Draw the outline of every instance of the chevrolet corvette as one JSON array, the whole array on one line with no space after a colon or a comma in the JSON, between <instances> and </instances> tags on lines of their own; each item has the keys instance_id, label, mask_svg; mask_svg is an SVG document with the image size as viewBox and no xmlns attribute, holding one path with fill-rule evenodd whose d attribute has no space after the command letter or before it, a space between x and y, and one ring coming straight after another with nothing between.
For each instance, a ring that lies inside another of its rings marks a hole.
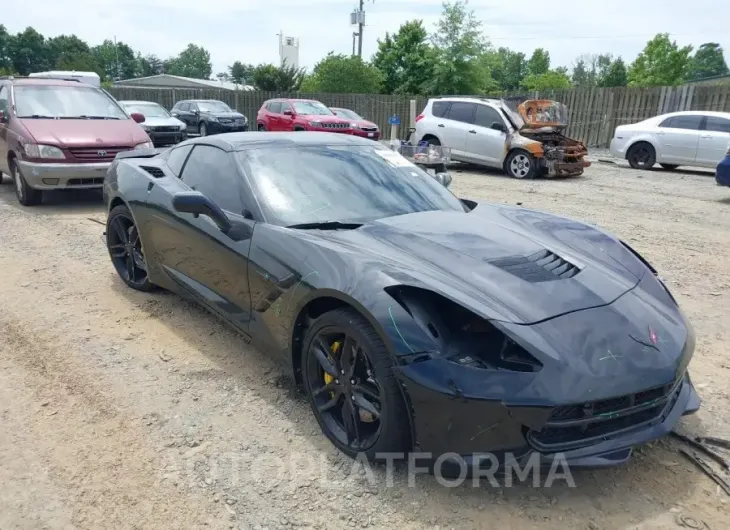
<instances>
[{"instance_id":1,"label":"chevrolet corvette","mask_svg":"<svg viewBox=\"0 0 730 530\"><path fill-rule=\"evenodd\" d=\"M377 459L380 453L427 452L435 456L455 453L473 465L478 454L509 455L519 461L537 455L546 466L560 454L570 466L603 467L628 461L633 447L668 434L683 415L698 411L700 403L687 371L696 344L693 329L655 269L630 246L596 227L535 210L459 198L437 180L385 146L353 136L329 133L273 133L243 132L191 139L167 150L138 151L117 155L104 183L104 200L108 212L106 240L111 261L123 283L142 292L161 287L196 301L239 331L243 342L251 342L286 364L300 385L324 434L343 453Z\"/></svg>"}]
</instances>

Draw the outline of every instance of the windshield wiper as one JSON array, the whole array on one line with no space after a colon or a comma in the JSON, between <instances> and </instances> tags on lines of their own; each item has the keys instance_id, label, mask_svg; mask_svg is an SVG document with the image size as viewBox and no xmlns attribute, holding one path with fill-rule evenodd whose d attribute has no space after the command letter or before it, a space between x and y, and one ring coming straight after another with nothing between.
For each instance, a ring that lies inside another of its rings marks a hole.
<instances>
[{"instance_id":1,"label":"windshield wiper","mask_svg":"<svg viewBox=\"0 0 730 530\"><path fill-rule=\"evenodd\" d=\"M20 116L17 118L24 119L58 119L58 117L54 116L50 116L35 114L31 115L25 116Z\"/></svg>"},{"instance_id":2,"label":"windshield wiper","mask_svg":"<svg viewBox=\"0 0 730 530\"><path fill-rule=\"evenodd\" d=\"M120 118L109 116L86 115L81 115L77 116L65 116L60 119L84 119L105 120L119 120Z\"/></svg>"},{"instance_id":3,"label":"windshield wiper","mask_svg":"<svg viewBox=\"0 0 730 530\"><path fill-rule=\"evenodd\" d=\"M298 229L310 229L333 230L339 230L337 229L348 230L357 229L363 225L363 223L344 222L336 221L323 221L319 222L315 222L295 224L287 226L287 228Z\"/></svg>"}]
</instances>

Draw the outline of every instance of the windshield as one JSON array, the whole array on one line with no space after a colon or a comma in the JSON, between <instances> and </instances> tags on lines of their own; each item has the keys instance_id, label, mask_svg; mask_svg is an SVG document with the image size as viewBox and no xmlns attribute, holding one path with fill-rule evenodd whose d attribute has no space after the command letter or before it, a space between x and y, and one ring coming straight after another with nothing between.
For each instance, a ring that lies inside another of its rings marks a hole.
<instances>
[{"instance_id":1,"label":"windshield","mask_svg":"<svg viewBox=\"0 0 730 530\"><path fill-rule=\"evenodd\" d=\"M317 101L297 101L295 102L291 102L297 114L308 115L335 115L328 107Z\"/></svg>"},{"instance_id":2,"label":"windshield","mask_svg":"<svg viewBox=\"0 0 730 530\"><path fill-rule=\"evenodd\" d=\"M334 111L337 116L347 119L354 120L362 120L364 119L353 111L348 109L335 109Z\"/></svg>"},{"instance_id":3,"label":"windshield","mask_svg":"<svg viewBox=\"0 0 730 530\"><path fill-rule=\"evenodd\" d=\"M122 105L128 113L139 113L143 115L147 118L169 118L170 116L167 110L159 105L152 103L123 103Z\"/></svg>"},{"instance_id":4,"label":"windshield","mask_svg":"<svg viewBox=\"0 0 730 530\"><path fill-rule=\"evenodd\" d=\"M252 178L252 185L261 201L268 222L285 226L328 221L363 223L383 218L416 212L440 210L465 212L462 203L447 189L438 183L434 178L393 151L377 145L373 146L317 146L295 147L262 147L239 152L239 157L246 171Z\"/></svg>"},{"instance_id":5,"label":"windshield","mask_svg":"<svg viewBox=\"0 0 730 530\"><path fill-rule=\"evenodd\" d=\"M14 88L16 112L19 118L29 118L33 117L46 118L87 118L128 119L128 117L116 102L99 89L85 86L39 85L21 85Z\"/></svg>"},{"instance_id":6,"label":"windshield","mask_svg":"<svg viewBox=\"0 0 730 530\"><path fill-rule=\"evenodd\" d=\"M225 103L218 101L199 101L195 103L199 106L198 107L201 112L233 112Z\"/></svg>"}]
</instances>

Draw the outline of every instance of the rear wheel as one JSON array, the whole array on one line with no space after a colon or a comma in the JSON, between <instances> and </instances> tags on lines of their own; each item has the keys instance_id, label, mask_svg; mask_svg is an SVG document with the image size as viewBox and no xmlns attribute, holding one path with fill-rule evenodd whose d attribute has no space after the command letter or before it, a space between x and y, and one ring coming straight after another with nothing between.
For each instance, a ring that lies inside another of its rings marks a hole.
<instances>
[{"instance_id":1,"label":"rear wheel","mask_svg":"<svg viewBox=\"0 0 730 530\"><path fill-rule=\"evenodd\" d=\"M513 178L522 179L528 178L529 179L535 177L537 170L537 164L535 159L529 152L519 149L511 152L506 159L504 168L507 175Z\"/></svg>"},{"instance_id":2,"label":"rear wheel","mask_svg":"<svg viewBox=\"0 0 730 530\"><path fill-rule=\"evenodd\" d=\"M647 170L652 168L656 161L656 152L653 146L646 142L639 142L630 148L627 154L627 159L630 165L634 169L638 169Z\"/></svg>"},{"instance_id":3,"label":"rear wheel","mask_svg":"<svg viewBox=\"0 0 730 530\"><path fill-rule=\"evenodd\" d=\"M422 140L424 141L429 145L440 146L441 144L438 138L431 136L426 137Z\"/></svg>"},{"instance_id":4,"label":"rear wheel","mask_svg":"<svg viewBox=\"0 0 730 530\"><path fill-rule=\"evenodd\" d=\"M660 164L663 169L670 171L677 169L679 166L674 164Z\"/></svg>"},{"instance_id":5,"label":"rear wheel","mask_svg":"<svg viewBox=\"0 0 730 530\"><path fill-rule=\"evenodd\" d=\"M136 290L147 292L154 289L155 285L150 282L147 272L147 266L144 256L142 242L130 211L126 206L121 205L112 209L107 220L106 236L108 250L113 264L120 278L130 287Z\"/></svg>"},{"instance_id":6,"label":"rear wheel","mask_svg":"<svg viewBox=\"0 0 730 530\"><path fill-rule=\"evenodd\" d=\"M15 160L11 160L9 165L10 167L11 177L15 186L16 197L22 206L34 206L40 204L42 201L42 190L37 190L29 186L22 175Z\"/></svg>"},{"instance_id":7,"label":"rear wheel","mask_svg":"<svg viewBox=\"0 0 730 530\"><path fill-rule=\"evenodd\" d=\"M393 361L383 342L370 324L358 313L351 309L339 309L324 314L314 321L305 336L302 366L304 388L315 416L323 432L337 448L351 457L361 453L372 460L378 452L407 452L411 447L408 410L393 371Z\"/></svg>"}]
</instances>

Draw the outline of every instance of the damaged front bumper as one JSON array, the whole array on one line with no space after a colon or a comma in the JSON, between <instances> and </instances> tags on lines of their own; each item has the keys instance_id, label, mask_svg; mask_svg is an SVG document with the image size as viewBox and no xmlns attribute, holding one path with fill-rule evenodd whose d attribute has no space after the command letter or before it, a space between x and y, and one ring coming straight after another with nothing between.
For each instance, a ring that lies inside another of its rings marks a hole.
<instances>
[{"instance_id":1,"label":"damaged front bumper","mask_svg":"<svg viewBox=\"0 0 730 530\"><path fill-rule=\"evenodd\" d=\"M543 176L550 177L561 177L578 176L582 174L586 168L591 166L591 162L582 159L574 162L568 162L541 158L540 161L540 166Z\"/></svg>"},{"instance_id":2,"label":"damaged front bumper","mask_svg":"<svg viewBox=\"0 0 730 530\"><path fill-rule=\"evenodd\" d=\"M596 414L590 421L577 420L578 430L570 425L570 421L562 421L568 408L584 405L541 406L538 399L524 395L517 406L497 400L469 396L469 381L457 388L454 382L455 369L445 359L432 359L398 367L397 374L407 393L411 405L416 452L427 455L434 460L444 459L443 469L448 468L453 455L458 455L462 461L456 469L465 464L471 473L496 459L501 469L508 460L524 465L537 453L541 467L550 467L559 459L571 468L609 467L624 464L630 457L634 446L646 443L668 434L682 416L696 412L701 405L687 372L672 383L636 394L645 396L646 400L631 408L609 413ZM504 387L523 384L529 389L528 374L512 374L517 379L505 378ZM472 369L458 367L466 377L475 381L479 378ZM562 434L556 425L565 425Z\"/></svg>"}]
</instances>

